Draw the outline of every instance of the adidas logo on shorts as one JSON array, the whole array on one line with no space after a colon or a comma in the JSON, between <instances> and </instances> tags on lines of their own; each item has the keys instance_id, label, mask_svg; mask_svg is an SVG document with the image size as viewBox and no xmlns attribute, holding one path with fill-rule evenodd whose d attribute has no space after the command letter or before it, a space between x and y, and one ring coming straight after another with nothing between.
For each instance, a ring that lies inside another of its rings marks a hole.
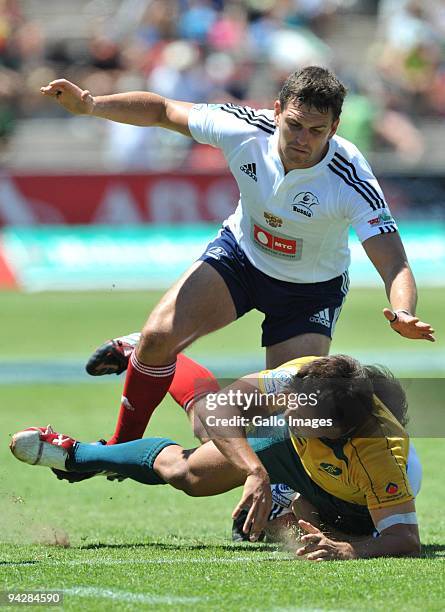
<instances>
[{"instance_id":1,"label":"adidas logo on shorts","mask_svg":"<svg viewBox=\"0 0 445 612\"><path fill-rule=\"evenodd\" d=\"M329 313L329 310L330 309L326 308L316 313L309 318L310 322L317 323L325 326L329 328L330 328L331 325Z\"/></svg>"},{"instance_id":2,"label":"adidas logo on shorts","mask_svg":"<svg viewBox=\"0 0 445 612\"><path fill-rule=\"evenodd\" d=\"M257 182L256 168L256 163L249 163L241 166L240 165L240 170L246 174L250 177L256 182Z\"/></svg>"}]
</instances>

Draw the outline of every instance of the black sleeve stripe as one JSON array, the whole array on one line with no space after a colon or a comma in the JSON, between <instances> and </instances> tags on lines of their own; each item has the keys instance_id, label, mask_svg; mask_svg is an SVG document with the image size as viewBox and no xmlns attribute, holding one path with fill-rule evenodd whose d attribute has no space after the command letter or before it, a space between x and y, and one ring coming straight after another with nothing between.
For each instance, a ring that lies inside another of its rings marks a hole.
<instances>
[{"instance_id":1,"label":"black sleeve stripe","mask_svg":"<svg viewBox=\"0 0 445 612\"><path fill-rule=\"evenodd\" d=\"M385 202L384 200L374 186L363 179L360 179L358 175L355 167L350 161L345 158L338 152L334 156L340 160L347 166L351 168L352 173L356 180L364 184L366 184L369 189L373 193L377 200L381 202L381 207L385 207Z\"/></svg>"},{"instance_id":2,"label":"black sleeve stripe","mask_svg":"<svg viewBox=\"0 0 445 612\"><path fill-rule=\"evenodd\" d=\"M272 127L276 128L274 121L265 115L266 114L261 113L250 107L244 106L243 107L232 103L227 103L225 106L229 108L238 109L247 113L256 118L260 118L264 119L265 122L269 123Z\"/></svg>"},{"instance_id":3,"label":"black sleeve stripe","mask_svg":"<svg viewBox=\"0 0 445 612\"><path fill-rule=\"evenodd\" d=\"M240 110L245 112L248 117L255 121L261 122L263 124L268 126L274 130L275 130L276 126L274 122L270 120L266 117L265 116L263 120L263 116L255 114L253 110L246 107L242 107Z\"/></svg>"},{"instance_id":4,"label":"black sleeve stripe","mask_svg":"<svg viewBox=\"0 0 445 612\"><path fill-rule=\"evenodd\" d=\"M379 227L379 230L381 234L394 233L397 231L396 227L392 225L389 225L385 227Z\"/></svg>"},{"instance_id":5,"label":"black sleeve stripe","mask_svg":"<svg viewBox=\"0 0 445 612\"><path fill-rule=\"evenodd\" d=\"M383 208L385 205L384 201L377 194L377 198L371 187L366 181L356 180L352 177L350 169L348 167L342 164L336 159L335 160L335 154L332 162L338 169L342 171L348 176L349 180L358 186L367 193L370 198L376 203L377 208Z\"/></svg>"},{"instance_id":6,"label":"black sleeve stripe","mask_svg":"<svg viewBox=\"0 0 445 612\"><path fill-rule=\"evenodd\" d=\"M265 126L275 130L276 126L274 122L263 115L259 114L258 116L254 111L254 110L247 107L242 107L233 105L227 106L234 110L236 110L242 115L247 117L253 121L260 123Z\"/></svg>"},{"instance_id":7,"label":"black sleeve stripe","mask_svg":"<svg viewBox=\"0 0 445 612\"><path fill-rule=\"evenodd\" d=\"M375 490L373 484L372 480L369 474L361 460L356 447L353 443L351 438L350 443L351 445L354 450L358 460L369 480L370 486L373 493L378 503L381 503L381 501L377 495Z\"/></svg>"},{"instance_id":8,"label":"black sleeve stripe","mask_svg":"<svg viewBox=\"0 0 445 612\"><path fill-rule=\"evenodd\" d=\"M340 177L344 182L350 186L365 199L373 210L377 210L378 207L376 203L370 199L368 195L364 192L355 184L348 179L345 175L340 172L329 162L328 166L330 170Z\"/></svg>"},{"instance_id":9,"label":"black sleeve stripe","mask_svg":"<svg viewBox=\"0 0 445 612\"><path fill-rule=\"evenodd\" d=\"M239 114L233 109L222 108L222 110L235 116L239 119L244 121L253 126L257 127L262 130L269 134L274 134L275 129L270 129L265 127L260 123L255 122L246 117Z\"/></svg>"},{"instance_id":10,"label":"black sleeve stripe","mask_svg":"<svg viewBox=\"0 0 445 612\"><path fill-rule=\"evenodd\" d=\"M221 111L222 110L235 116L240 119L245 121L251 125L257 127L270 134L274 134L275 130L275 125L266 123L261 119L253 118L249 115L243 112L238 108L233 108L221 107Z\"/></svg>"}]
</instances>

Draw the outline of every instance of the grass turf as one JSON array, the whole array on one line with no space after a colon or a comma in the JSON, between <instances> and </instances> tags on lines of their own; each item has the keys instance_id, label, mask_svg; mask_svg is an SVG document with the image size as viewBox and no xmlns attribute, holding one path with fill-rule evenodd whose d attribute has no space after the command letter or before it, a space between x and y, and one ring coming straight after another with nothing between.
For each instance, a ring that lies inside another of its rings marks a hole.
<instances>
[{"instance_id":1,"label":"grass turf","mask_svg":"<svg viewBox=\"0 0 445 612\"><path fill-rule=\"evenodd\" d=\"M293 560L292 554L270 545L232 545L229 540L230 513L239 496L239 491L209 499L193 499L166 487L145 487L132 482L111 483L99 478L75 485L57 481L48 470L23 465L14 460L6 446L7 435L26 426L52 423L60 430L86 440L108 435L113 429L121 382L115 379L105 384L2 386L0 465L0 510L2 521L0 552L0 576L3 589L65 589L65 608L72 611L84 605L88 610L172 609L322 610L443 609L444 594L445 522L443 511L445 496L441 472L445 457L442 439L415 440L424 468L424 483L417 504L425 555L420 559L380 559L342 563L313 564ZM2 334L1 357L35 357L65 355L85 356L102 339L140 327L144 317L158 296L151 294L96 294L1 295L3 315L9 324ZM353 353L355 348L412 347L389 330L381 318L382 291L357 291L352 294L338 325L336 344ZM258 343L258 315L253 316L201 342L196 351L231 354L256 350ZM150 428L151 435L168 435L189 446L194 443L185 416L168 400L155 415ZM421 304L422 317L436 324L440 321L443 290L427 290ZM426 353L444 344L438 341L437 346L415 344L415 350ZM442 397L436 392L429 398L440 406Z\"/></svg>"},{"instance_id":2,"label":"grass turf","mask_svg":"<svg viewBox=\"0 0 445 612\"><path fill-rule=\"evenodd\" d=\"M0 348L0 357L87 356L102 340L141 329L147 315L163 294L157 292L111 292L21 294L13 292L0 293L3 320L9 323L2 328L2 342ZM401 351L414 350L421 355L445 348L444 336L438 331L438 342L434 345L424 342L409 343L390 330L381 312L387 304L383 289L353 289L348 296L336 329L332 351L366 349ZM223 353L227 355L260 351L260 324L263 316L254 311L226 328L196 342L191 353ZM422 319L439 328L445 302L445 288L427 288L421 291L418 310Z\"/></svg>"}]
</instances>

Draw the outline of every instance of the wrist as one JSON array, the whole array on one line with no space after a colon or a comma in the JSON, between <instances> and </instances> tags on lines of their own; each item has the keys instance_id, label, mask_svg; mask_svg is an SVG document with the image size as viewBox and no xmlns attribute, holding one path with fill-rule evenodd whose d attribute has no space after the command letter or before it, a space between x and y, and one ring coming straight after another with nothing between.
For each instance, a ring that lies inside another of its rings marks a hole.
<instances>
[{"instance_id":1,"label":"wrist","mask_svg":"<svg viewBox=\"0 0 445 612\"><path fill-rule=\"evenodd\" d=\"M97 98L92 96L91 99L89 106L88 104L88 109L86 114L93 116L96 114L97 100L95 99Z\"/></svg>"},{"instance_id":2,"label":"wrist","mask_svg":"<svg viewBox=\"0 0 445 612\"><path fill-rule=\"evenodd\" d=\"M253 465L248 467L247 472L247 476L254 476L262 479L263 480L268 480L269 482L269 477L268 473L262 464L260 465Z\"/></svg>"},{"instance_id":3,"label":"wrist","mask_svg":"<svg viewBox=\"0 0 445 612\"><path fill-rule=\"evenodd\" d=\"M388 320L389 323L392 324L398 321L399 317L400 314L404 314L411 317L414 316L411 312L406 309L393 309L392 311L394 315L393 318Z\"/></svg>"}]
</instances>

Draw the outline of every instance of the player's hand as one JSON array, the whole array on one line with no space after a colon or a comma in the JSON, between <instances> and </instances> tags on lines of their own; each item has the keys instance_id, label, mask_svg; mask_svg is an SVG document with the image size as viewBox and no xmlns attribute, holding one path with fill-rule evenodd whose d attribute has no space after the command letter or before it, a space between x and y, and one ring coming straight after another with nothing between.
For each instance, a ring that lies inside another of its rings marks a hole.
<instances>
[{"instance_id":1,"label":"player's hand","mask_svg":"<svg viewBox=\"0 0 445 612\"><path fill-rule=\"evenodd\" d=\"M73 83L65 79L59 79L51 82L46 86L40 88L41 93L46 96L54 98L60 105L68 111L74 114L91 114L94 107L94 98L88 90L83 90Z\"/></svg>"},{"instance_id":2,"label":"player's hand","mask_svg":"<svg viewBox=\"0 0 445 612\"><path fill-rule=\"evenodd\" d=\"M250 541L256 541L264 529L266 525L272 504L272 498L269 478L266 472L263 474L250 474L246 479L242 497L232 514L232 518L236 519L243 508L250 508L243 526L243 532L247 534L250 533Z\"/></svg>"},{"instance_id":3,"label":"player's hand","mask_svg":"<svg viewBox=\"0 0 445 612\"><path fill-rule=\"evenodd\" d=\"M299 520L298 523L299 527L307 533L301 537L301 543L304 545L295 553L299 556L307 555L305 559L313 561L340 560L347 560L355 558L354 552L351 545L346 542L338 542L326 537L320 530L307 521Z\"/></svg>"},{"instance_id":4,"label":"player's hand","mask_svg":"<svg viewBox=\"0 0 445 612\"><path fill-rule=\"evenodd\" d=\"M384 308L383 313L385 317L389 322L392 329L407 338L416 339L427 340L431 342L435 342L434 331L430 324L420 321L419 318L399 310L395 312L388 308Z\"/></svg>"}]
</instances>

